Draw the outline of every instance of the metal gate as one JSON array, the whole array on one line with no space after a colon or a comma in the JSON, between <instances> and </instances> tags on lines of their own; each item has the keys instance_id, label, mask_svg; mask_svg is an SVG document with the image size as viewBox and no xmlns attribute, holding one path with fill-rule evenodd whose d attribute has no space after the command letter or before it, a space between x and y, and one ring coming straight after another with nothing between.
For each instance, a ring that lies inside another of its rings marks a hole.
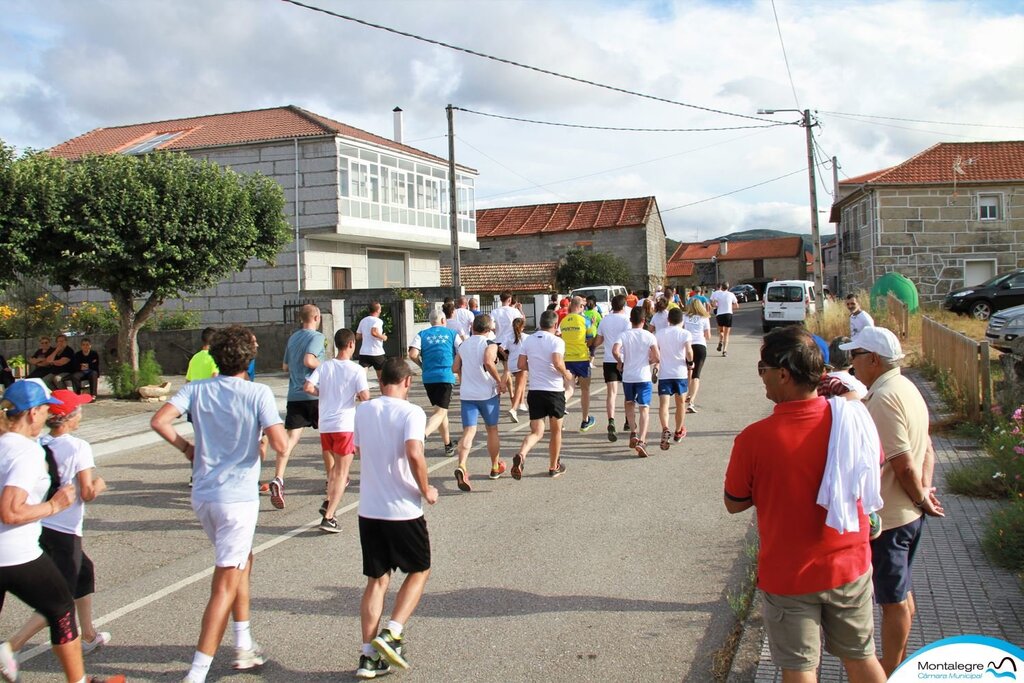
<instances>
[{"instance_id":1,"label":"metal gate","mask_svg":"<svg viewBox=\"0 0 1024 683\"><path fill-rule=\"evenodd\" d=\"M384 323L384 332L388 337L384 344L385 356L390 357L404 357L407 352L403 341L406 337L406 329L411 321L406 321L404 315L404 305L401 300L394 301L380 301L381 309L381 317ZM355 332L360 322L368 313L370 300L352 298L346 301L346 309L349 321L348 328ZM356 350L358 354L358 344Z\"/></svg>"}]
</instances>

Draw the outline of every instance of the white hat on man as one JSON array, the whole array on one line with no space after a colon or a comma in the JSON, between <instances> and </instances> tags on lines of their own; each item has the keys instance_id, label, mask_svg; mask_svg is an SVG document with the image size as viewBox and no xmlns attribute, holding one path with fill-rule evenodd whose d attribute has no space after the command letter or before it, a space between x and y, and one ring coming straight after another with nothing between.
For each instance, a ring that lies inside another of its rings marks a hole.
<instances>
[{"instance_id":1,"label":"white hat on man","mask_svg":"<svg viewBox=\"0 0 1024 683\"><path fill-rule=\"evenodd\" d=\"M900 341L894 333L883 327L872 326L865 328L858 333L848 342L840 345L840 349L848 351L859 349L878 354L883 359L894 362L904 358Z\"/></svg>"}]
</instances>

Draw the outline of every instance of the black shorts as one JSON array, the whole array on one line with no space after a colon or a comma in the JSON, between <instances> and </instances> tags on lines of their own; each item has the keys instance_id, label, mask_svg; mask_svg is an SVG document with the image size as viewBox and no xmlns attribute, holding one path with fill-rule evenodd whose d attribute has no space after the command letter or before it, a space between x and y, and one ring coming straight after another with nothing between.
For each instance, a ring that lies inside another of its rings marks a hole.
<instances>
[{"instance_id":1,"label":"black shorts","mask_svg":"<svg viewBox=\"0 0 1024 683\"><path fill-rule=\"evenodd\" d=\"M874 593L877 604L891 604L903 602L912 588L912 565L920 540L925 518L922 514L917 520L895 528L883 531L879 537L871 541Z\"/></svg>"},{"instance_id":2,"label":"black shorts","mask_svg":"<svg viewBox=\"0 0 1024 683\"><path fill-rule=\"evenodd\" d=\"M286 405L285 429L300 429L306 427L318 428L319 406L318 400L288 401Z\"/></svg>"},{"instance_id":3,"label":"black shorts","mask_svg":"<svg viewBox=\"0 0 1024 683\"><path fill-rule=\"evenodd\" d=\"M425 383L424 386L430 405L442 408L446 410L449 408L453 389L453 384L449 383Z\"/></svg>"},{"instance_id":4,"label":"black shorts","mask_svg":"<svg viewBox=\"0 0 1024 683\"><path fill-rule=\"evenodd\" d=\"M557 419L563 418L566 412L564 391L549 391L531 390L526 393L530 420L538 420L550 417Z\"/></svg>"},{"instance_id":5,"label":"black shorts","mask_svg":"<svg viewBox=\"0 0 1024 683\"><path fill-rule=\"evenodd\" d=\"M378 372L382 370L386 359L386 355L372 356L359 354L359 363L362 367L367 368L371 367Z\"/></svg>"},{"instance_id":6,"label":"black shorts","mask_svg":"<svg viewBox=\"0 0 1024 683\"><path fill-rule=\"evenodd\" d=\"M614 362L605 362L603 365L603 369L604 379L606 383L613 382L622 382L622 374L618 367L618 364Z\"/></svg>"},{"instance_id":7,"label":"black shorts","mask_svg":"<svg viewBox=\"0 0 1024 683\"><path fill-rule=\"evenodd\" d=\"M45 618L49 625L51 644L62 645L74 641L79 635L76 618L75 606L70 592L62 576L50 557L41 552L38 558L20 565L0 567L0 611L2 608L6 594L10 592L35 611Z\"/></svg>"},{"instance_id":8,"label":"black shorts","mask_svg":"<svg viewBox=\"0 0 1024 683\"><path fill-rule=\"evenodd\" d=\"M50 556L65 581L75 600L95 593L95 576L93 563L89 557L85 555L82 549L82 540L80 536L50 529L44 526L40 538L40 545L46 554Z\"/></svg>"},{"instance_id":9,"label":"black shorts","mask_svg":"<svg viewBox=\"0 0 1024 683\"><path fill-rule=\"evenodd\" d=\"M707 356L707 348L705 344L692 344L691 346L693 354L693 364L690 379L699 379L703 367Z\"/></svg>"},{"instance_id":10,"label":"black shorts","mask_svg":"<svg viewBox=\"0 0 1024 683\"><path fill-rule=\"evenodd\" d=\"M384 520L367 518L359 516L359 530L363 561L363 574L371 578L380 578L397 568L408 574L425 571L431 567L431 552L427 525L424 516L411 520Z\"/></svg>"},{"instance_id":11,"label":"black shorts","mask_svg":"<svg viewBox=\"0 0 1024 683\"><path fill-rule=\"evenodd\" d=\"M718 327L723 328L731 328L733 325L733 314L729 313L730 314L720 314L716 316L716 322Z\"/></svg>"}]
</instances>

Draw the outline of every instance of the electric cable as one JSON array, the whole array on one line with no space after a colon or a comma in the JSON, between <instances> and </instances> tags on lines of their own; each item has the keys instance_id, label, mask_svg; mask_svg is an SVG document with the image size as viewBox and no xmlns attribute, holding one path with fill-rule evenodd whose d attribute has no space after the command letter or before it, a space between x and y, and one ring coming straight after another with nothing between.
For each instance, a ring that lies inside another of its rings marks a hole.
<instances>
[{"instance_id":1,"label":"electric cable","mask_svg":"<svg viewBox=\"0 0 1024 683\"><path fill-rule=\"evenodd\" d=\"M924 120L908 118L840 112L819 110L818 113L847 117L858 118L878 119L907 122L968 127L984 127L1014 129L1024 129L1024 126L1017 126L994 124L969 123L944 121Z\"/></svg>"},{"instance_id":2,"label":"electric cable","mask_svg":"<svg viewBox=\"0 0 1024 683\"><path fill-rule=\"evenodd\" d=\"M661 209L660 212L662 214L679 209L685 208L710 201L728 196L774 182L800 173L806 173L807 167L800 169L751 185L736 189L725 193L666 209Z\"/></svg>"},{"instance_id":3,"label":"electric cable","mask_svg":"<svg viewBox=\"0 0 1024 683\"><path fill-rule=\"evenodd\" d=\"M492 157L468 142L464 136L458 135L457 141L469 147L488 159L511 173L528 182L531 183L532 187L538 188L555 195L566 201L571 201L567 197L545 186L518 172Z\"/></svg>"},{"instance_id":4,"label":"electric cable","mask_svg":"<svg viewBox=\"0 0 1024 683\"><path fill-rule=\"evenodd\" d=\"M766 128L793 125L785 122L776 122L760 125L752 125L725 127L691 128L650 128L602 126L545 121L479 111L453 105L454 110L485 117L540 125L578 129L631 132L706 132Z\"/></svg>"},{"instance_id":5,"label":"electric cable","mask_svg":"<svg viewBox=\"0 0 1024 683\"><path fill-rule=\"evenodd\" d=\"M802 109L797 94L793 77L791 71L787 53L775 4L775 0L771 0L771 5L784 60L794 100L798 109Z\"/></svg>"}]
</instances>

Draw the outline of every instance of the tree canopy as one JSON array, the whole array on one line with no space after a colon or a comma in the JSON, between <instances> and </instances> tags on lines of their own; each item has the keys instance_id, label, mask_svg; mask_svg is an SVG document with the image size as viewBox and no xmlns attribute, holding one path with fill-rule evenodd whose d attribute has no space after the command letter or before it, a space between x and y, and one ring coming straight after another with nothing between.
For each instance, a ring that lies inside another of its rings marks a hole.
<instances>
[{"instance_id":1,"label":"tree canopy","mask_svg":"<svg viewBox=\"0 0 1024 683\"><path fill-rule=\"evenodd\" d=\"M622 284L630 281L630 270L623 260L611 253L587 251L577 248L567 252L557 271L556 278L559 289L569 290L587 285L610 284Z\"/></svg>"}]
</instances>

